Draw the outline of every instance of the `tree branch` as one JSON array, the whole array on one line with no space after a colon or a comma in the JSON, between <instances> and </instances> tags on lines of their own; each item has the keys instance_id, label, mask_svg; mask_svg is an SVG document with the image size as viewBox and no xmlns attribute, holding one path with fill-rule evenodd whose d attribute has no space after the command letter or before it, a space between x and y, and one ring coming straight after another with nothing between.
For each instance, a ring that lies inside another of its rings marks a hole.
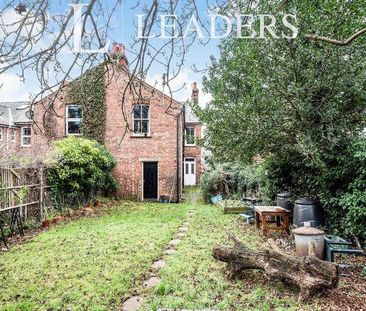
<instances>
[{"instance_id":1,"label":"tree branch","mask_svg":"<svg viewBox=\"0 0 366 311\"><path fill-rule=\"evenodd\" d=\"M306 34L305 37L307 39L315 41L321 41L335 45L342 46L346 46L350 44L357 38L365 34L366 32L366 28L365 28L361 30L352 35L351 37L344 41L340 41L335 39L325 37L312 34Z\"/></svg>"}]
</instances>

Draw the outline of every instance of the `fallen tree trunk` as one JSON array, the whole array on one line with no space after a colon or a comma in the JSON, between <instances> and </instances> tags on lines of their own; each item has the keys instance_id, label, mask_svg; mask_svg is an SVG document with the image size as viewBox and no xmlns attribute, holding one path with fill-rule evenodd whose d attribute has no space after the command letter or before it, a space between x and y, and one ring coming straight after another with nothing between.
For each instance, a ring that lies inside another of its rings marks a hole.
<instances>
[{"instance_id":1,"label":"fallen tree trunk","mask_svg":"<svg viewBox=\"0 0 366 311\"><path fill-rule=\"evenodd\" d=\"M300 257L283 254L273 241L269 241L269 243L263 250L255 251L247 247L234 236L230 236L234 243L234 247L224 247L218 246L213 249L213 258L227 263L233 276L247 269L256 269L263 270L270 279L283 281L296 286L300 289L299 301L303 301L307 299L312 295L321 292L325 289L337 288L338 282L338 266L332 263L323 261L314 256Z\"/></svg>"}]
</instances>

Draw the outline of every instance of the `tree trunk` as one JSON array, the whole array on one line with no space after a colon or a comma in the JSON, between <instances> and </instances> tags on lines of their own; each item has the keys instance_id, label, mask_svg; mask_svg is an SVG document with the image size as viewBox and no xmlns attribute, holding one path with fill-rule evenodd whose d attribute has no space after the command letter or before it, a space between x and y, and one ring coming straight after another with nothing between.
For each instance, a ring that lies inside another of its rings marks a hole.
<instances>
[{"instance_id":1,"label":"tree trunk","mask_svg":"<svg viewBox=\"0 0 366 311\"><path fill-rule=\"evenodd\" d=\"M256 251L248 248L234 236L230 236L234 243L234 247L215 247L213 250L213 258L227 263L232 275L239 273L247 269L256 269L263 270L268 277L274 280L280 280L296 286L300 289L299 301L303 301L309 298L313 294L321 292L325 289L336 288L338 284L338 266L332 263L323 261L314 256L300 257L288 255L280 251L273 241L269 240L269 245L262 250Z\"/></svg>"}]
</instances>

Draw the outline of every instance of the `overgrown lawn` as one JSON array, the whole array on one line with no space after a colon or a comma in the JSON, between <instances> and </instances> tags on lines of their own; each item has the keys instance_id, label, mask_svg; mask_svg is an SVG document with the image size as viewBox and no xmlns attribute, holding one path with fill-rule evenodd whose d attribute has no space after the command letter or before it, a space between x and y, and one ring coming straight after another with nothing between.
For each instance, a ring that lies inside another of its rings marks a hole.
<instances>
[{"instance_id":1,"label":"overgrown lawn","mask_svg":"<svg viewBox=\"0 0 366 311\"><path fill-rule=\"evenodd\" d=\"M259 247L265 242L253 226L243 225L236 215L225 215L219 207L194 201L181 204L153 204L126 202L117 202L101 216L72 221L55 227L41 234L33 240L13 248L10 252L0 255L0 310L119 310L123 301L135 294L143 295L144 303L142 310L149 311L165 308L179 308L193 310L209 309L230 311L255 310L315 310L314 306L299 305L296 300L297 292L279 282L271 282L265 279L261 271L248 271L242 279L228 280L225 264L217 261L212 256L212 246L219 244L230 245L229 234L233 233L249 246L255 248ZM181 224L187 220L187 211L193 208L197 209L189 226L188 234L177 247L177 251L172 255L163 255L168 243L176 234ZM143 286L143 282L154 274L161 278L161 283L157 287L149 289ZM162 258L167 261L166 267L155 273L151 268L152 262Z\"/></svg>"},{"instance_id":2,"label":"overgrown lawn","mask_svg":"<svg viewBox=\"0 0 366 311\"><path fill-rule=\"evenodd\" d=\"M10 252L0 255L0 310L65 310L69 308L73 310L119 310L121 300L129 296L141 286L143 278L154 260L158 259L175 232L186 217L186 206L170 204L163 205L119 202L116 206L104 215L99 217L87 218L59 225L41 234L33 240L13 248Z\"/></svg>"},{"instance_id":3,"label":"overgrown lawn","mask_svg":"<svg viewBox=\"0 0 366 311\"><path fill-rule=\"evenodd\" d=\"M194 217L187 236L178 247L177 252L168 259L166 267L160 271L161 285L149 291L143 310L148 311L156 310L160 308L178 308L190 310L219 310L232 311L255 310L261 311L268 310L316 310L314 306L306 306L297 304L297 291L290 288L280 282L271 282L265 279L262 271L248 271L242 279L228 280L225 264L217 261L212 256L212 250L215 245L232 245L229 239L229 234L233 233L249 246L253 248L259 248L265 241L253 226L246 226L239 220L237 215L225 215L219 207L200 203L195 205L196 213Z\"/></svg>"}]
</instances>

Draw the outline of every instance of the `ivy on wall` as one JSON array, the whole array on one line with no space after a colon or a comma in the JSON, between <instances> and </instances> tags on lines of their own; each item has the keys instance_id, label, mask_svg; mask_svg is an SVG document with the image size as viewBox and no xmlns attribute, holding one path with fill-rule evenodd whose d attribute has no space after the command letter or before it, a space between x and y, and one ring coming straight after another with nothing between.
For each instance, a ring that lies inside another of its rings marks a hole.
<instances>
[{"instance_id":1,"label":"ivy on wall","mask_svg":"<svg viewBox=\"0 0 366 311\"><path fill-rule=\"evenodd\" d=\"M99 143L103 143L104 139L106 113L105 100L105 81L104 77L105 71L104 63L98 66L89 70L80 77L69 84L69 88L68 95L70 104L76 104L81 105L83 113L83 122L82 129L84 137L98 141Z\"/></svg>"}]
</instances>

